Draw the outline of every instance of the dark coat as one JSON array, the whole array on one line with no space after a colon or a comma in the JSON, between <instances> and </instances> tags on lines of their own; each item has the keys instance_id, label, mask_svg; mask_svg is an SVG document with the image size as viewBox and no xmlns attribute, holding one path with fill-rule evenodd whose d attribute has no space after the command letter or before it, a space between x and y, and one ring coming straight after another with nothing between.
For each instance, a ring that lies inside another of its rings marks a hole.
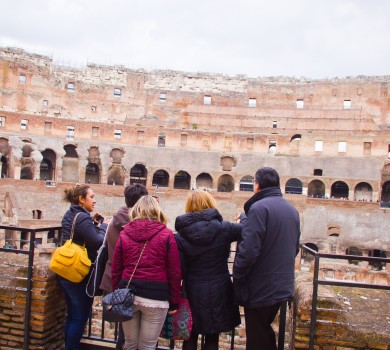
<instances>
[{"instance_id":1,"label":"dark coat","mask_svg":"<svg viewBox=\"0 0 390 350\"><path fill-rule=\"evenodd\" d=\"M85 244L90 260L94 262L97 255L97 251L100 247L102 245L107 227L107 224L102 224L99 226L95 225L90 213L78 205L71 205L68 211L65 213L61 223L62 225L62 243L69 239L74 218L78 212L80 214L76 220L73 239L74 243L81 245Z\"/></svg>"},{"instance_id":2,"label":"dark coat","mask_svg":"<svg viewBox=\"0 0 390 350\"><path fill-rule=\"evenodd\" d=\"M127 224L121 232L115 248L112 264L112 282L113 290L123 286L127 282L134 272L131 283L136 289L136 295L146 298L156 300L169 301L171 309L176 309L180 296L181 273L179 255L175 239L171 230L167 228L164 224L158 221L148 220L134 220ZM145 242L148 241L135 273L134 270Z\"/></svg>"},{"instance_id":3,"label":"dark coat","mask_svg":"<svg viewBox=\"0 0 390 350\"><path fill-rule=\"evenodd\" d=\"M242 239L239 245L234 265L233 271L235 294L237 302L247 308L257 308L272 305L284 301L293 299L294 293L294 279L295 257L299 250L300 222L298 211L287 201L283 198L279 187L273 187L262 190L254 195L244 206L247 216L242 232Z\"/></svg>"},{"instance_id":4,"label":"dark coat","mask_svg":"<svg viewBox=\"0 0 390 350\"><path fill-rule=\"evenodd\" d=\"M175 227L177 232L176 239L178 244L185 287L193 315L193 332L201 334L215 334L231 330L241 323L238 306L234 304L233 287L229 272L227 263L229 256L231 242L239 240L242 227L242 224L234 224L224 221L216 209L207 209L200 212L190 213L177 217Z\"/></svg>"}]
</instances>

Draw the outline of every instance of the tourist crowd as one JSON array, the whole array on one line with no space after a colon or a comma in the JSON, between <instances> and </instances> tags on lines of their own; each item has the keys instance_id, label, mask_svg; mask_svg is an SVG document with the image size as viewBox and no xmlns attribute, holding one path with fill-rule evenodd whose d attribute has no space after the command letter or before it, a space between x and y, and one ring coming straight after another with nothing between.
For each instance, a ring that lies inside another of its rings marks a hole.
<instances>
[{"instance_id":1,"label":"tourist crowd","mask_svg":"<svg viewBox=\"0 0 390 350\"><path fill-rule=\"evenodd\" d=\"M92 216L96 202L92 188L87 184L66 189L64 198L71 204L62 221L63 243L73 234L73 242L86 247L91 262L96 259L97 252L105 238L108 248L108 259L100 287L106 294L130 284L135 290L133 318L120 324L116 349L155 349L166 316L177 312L181 293L186 293L191 310L193 323L191 334L183 343L183 350L197 349L199 335L204 335L205 343L203 349L218 350L219 333L230 331L240 324L239 304L245 308L246 349L251 350L262 348L276 350L275 334L271 325L282 303L293 299L295 258L299 248L300 222L298 211L281 195L279 174L273 168L261 168L255 173L254 195L244 204L244 211L234 224L224 220L217 208L217 203L209 191L191 190L188 195L183 213L175 219L175 234L166 225L167 219L160 207L158 197L149 195L145 186L138 184L127 186L124 192L125 204L109 220L96 213ZM87 277L77 284L57 275L57 279L63 290L67 306L67 318L65 326L65 350L78 349L86 323L91 314L93 299L86 292ZM228 268L231 242L239 242L234 262L232 280Z\"/></svg>"}]
</instances>

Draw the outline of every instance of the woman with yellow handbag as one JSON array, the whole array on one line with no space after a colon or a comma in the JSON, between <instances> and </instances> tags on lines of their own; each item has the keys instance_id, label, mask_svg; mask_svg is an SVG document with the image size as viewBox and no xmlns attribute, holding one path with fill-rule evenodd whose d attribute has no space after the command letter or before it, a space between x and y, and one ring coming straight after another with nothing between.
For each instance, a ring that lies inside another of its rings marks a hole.
<instances>
[{"instance_id":1,"label":"woman with yellow handbag","mask_svg":"<svg viewBox=\"0 0 390 350\"><path fill-rule=\"evenodd\" d=\"M89 260L93 263L96 258L97 251L103 242L108 223L101 223L99 219L103 219L98 212L92 218L90 213L93 212L96 201L95 196L91 188L87 185L77 185L69 189L65 189L64 194L64 200L70 202L71 206L62 219L62 243L70 239L75 243L86 248ZM57 275L57 279L64 292L67 308L67 318L65 326L65 350L77 350L87 321L91 312L93 299L86 294L86 284L88 280L88 273L81 282L74 282Z\"/></svg>"}]
</instances>

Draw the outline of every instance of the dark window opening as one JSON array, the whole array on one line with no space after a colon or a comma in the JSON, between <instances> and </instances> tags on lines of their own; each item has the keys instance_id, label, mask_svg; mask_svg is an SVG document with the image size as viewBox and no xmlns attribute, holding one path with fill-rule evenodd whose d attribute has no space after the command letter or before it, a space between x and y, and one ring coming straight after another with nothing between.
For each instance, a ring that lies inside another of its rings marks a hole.
<instances>
[{"instance_id":1,"label":"dark window opening","mask_svg":"<svg viewBox=\"0 0 390 350\"><path fill-rule=\"evenodd\" d=\"M289 179L286 183L285 189L285 193L292 194L302 194L302 183L299 179L293 178L291 179Z\"/></svg>"}]
</instances>

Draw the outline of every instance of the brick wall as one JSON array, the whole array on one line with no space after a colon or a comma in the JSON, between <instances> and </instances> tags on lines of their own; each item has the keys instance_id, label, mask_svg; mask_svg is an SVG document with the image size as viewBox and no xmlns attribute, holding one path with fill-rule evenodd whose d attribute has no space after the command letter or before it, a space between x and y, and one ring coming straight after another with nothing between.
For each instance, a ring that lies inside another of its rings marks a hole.
<instances>
[{"instance_id":1,"label":"brick wall","mask_svg":"<svg viewBox=\"0 0 390 350\"><path fill-rule=\"evenodd\" d=\"M58 286L53 273L48 268L48 258L36 255L35 259L33 277L33 283L31 305L30 332L29 349L36 350L52 350L63 349L63 332L65 317L65 303L59 286ZM27 268L19 265L11 279L3 278L0 287L0 349L23 349L25 329L24 331L25 311L27 296L25 289L27 286ZM6 258L8 263L17 265L19 260L20 255L12 253L2 253L2 263ZM10 272L14 273L12 266L6 269L2 268L6 275Z\"/></svg>"}]
</instances>

